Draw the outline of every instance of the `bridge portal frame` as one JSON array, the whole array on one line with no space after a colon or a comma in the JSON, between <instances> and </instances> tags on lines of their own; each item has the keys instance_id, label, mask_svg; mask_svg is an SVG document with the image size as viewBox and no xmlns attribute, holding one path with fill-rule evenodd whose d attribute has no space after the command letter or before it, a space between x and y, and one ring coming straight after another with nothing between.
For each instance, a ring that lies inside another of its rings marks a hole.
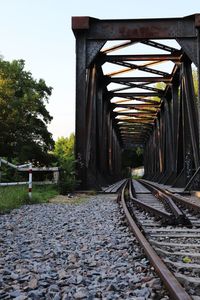
<instances>
[{"instance_id":1,"label":"bridge portal frame","mask_svg":"<svg viewBox=\"0 0 200 300\"><path fill-rule=\"evenodd\" d=\"M112 96L106 87L108 78L103 75L101 66L104 61L100 51L106 42L110 40L118 40L134 42L145 42L151 40L174 39L180 44L182 53L181 58L176 64L173 73L173 77L162 96L162 104L152 127L151 133L145 143L145 176L149 179L176 186L184 186L191 189L199 186L200 178L199 174L200 160L199 154L200 144L200 89L198 89L198 99L195 100L191 68L191 62L197 66L198 76L200 73L200 13L181 18L145 19L111 20L101 20L89 17L72 17L72 27L76 40L76 128L75 153L78 164L77 170L82 189L99 186L118 179L122 176L121 171L121 155L124 145L113 110L113 105L110 101ZM141 137L136 137L137 143L141 143ZM198 86L200 82L200 75L198 77ZM115 59L110 55L108 59Z\"/></svg>"}]
</instances>

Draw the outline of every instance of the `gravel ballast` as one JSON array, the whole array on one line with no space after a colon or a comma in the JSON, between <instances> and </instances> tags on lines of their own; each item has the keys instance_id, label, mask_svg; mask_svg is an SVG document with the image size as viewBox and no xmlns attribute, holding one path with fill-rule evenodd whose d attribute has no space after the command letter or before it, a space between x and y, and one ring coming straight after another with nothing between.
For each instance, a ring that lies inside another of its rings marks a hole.
<instances>
[{"instance_id":1,"label":"gravel ballast","mask_svg":"<svg viewBox=\"0 0 200 300\"><path fill-rule=\"evenodd\" d=\"M96 299L136 299L140 300L149 299L169 299L165 292L159 279L155 274L137 243L135 238L132 234L124 221L123 216L116 201L116 195L97 195L88 197L90 199L78 205L68 204L47 204L24 206L0 217L0 299L15 299L20 300L31 299L35 300L46 299L62 300L79 299L86 299L91 300Z\"/></svg>"}]
</instances>

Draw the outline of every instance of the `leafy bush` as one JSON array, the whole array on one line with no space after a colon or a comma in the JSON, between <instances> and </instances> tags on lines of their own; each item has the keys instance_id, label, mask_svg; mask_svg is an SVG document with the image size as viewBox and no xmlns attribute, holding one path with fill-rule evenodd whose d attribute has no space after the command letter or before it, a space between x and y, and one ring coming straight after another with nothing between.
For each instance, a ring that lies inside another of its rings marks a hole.
<instances>
[{"instance_id":1,"label":"leafy bush","mask_svg":"<svg viewBox=\"0 0 200 300\"><path fill-rule=\"evenodd\" d=\"M74 134L71 134L68 138L62 137L58 138L58 139L55 143L55 145L54 154L57 159L58 163L58 166L61 168L60 173L59 183L58 188L59 186L59 192L64 195L75 190L77 183L75 171L75 164L76 162L74 156Z\"/></svg>"},{"instance_id":2,"label":"leafy bush","mask_svg":"<svg viewBox=\"0 0 200 300\"><path fill-rule=\"evenodd\" d=\"M58 186L59 190L60 193L64 195L75 190L77 183L75 173L75 161L74 156L69 156L63 160L61 164L61 168L59 182Z\"/></svg>"}]
</instances>

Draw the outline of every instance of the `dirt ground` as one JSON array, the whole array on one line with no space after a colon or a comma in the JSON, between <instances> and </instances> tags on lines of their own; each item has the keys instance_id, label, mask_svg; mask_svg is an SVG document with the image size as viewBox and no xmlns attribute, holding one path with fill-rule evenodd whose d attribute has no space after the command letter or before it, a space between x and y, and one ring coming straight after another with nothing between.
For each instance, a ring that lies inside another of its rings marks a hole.
<instances>
[{"instance_id":1,"label":"dirt ground","mask_svg":"<svg viewBox=\"0 0 200 300\"><path fill-rule=\"evenodd\" d=\"M88 200L91 196L87 194L81 193L82 194L76 193L72 194L66 195L58 195L53 198L49 200L49 203L54 203L69 204L73 204L77 205L82 203Z\"/></svg>"}]
</instances>

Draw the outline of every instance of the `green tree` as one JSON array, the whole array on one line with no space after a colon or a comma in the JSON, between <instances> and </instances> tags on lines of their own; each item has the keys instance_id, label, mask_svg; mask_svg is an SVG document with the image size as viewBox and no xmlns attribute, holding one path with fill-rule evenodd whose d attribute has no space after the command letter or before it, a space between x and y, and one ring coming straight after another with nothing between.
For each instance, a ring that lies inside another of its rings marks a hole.
<instances>
[{"instance_id":1,"label":"green tree","mask_svg":"<svg viewBox=\"0 0 200 300\"><path fill-rule=\"evenodd\" d=\"M162 82L159 82L155 84L155 88L159 89L160 90L165 90L166 86L166 84ZM152 100L160 102L160 97L154 96L156 97L152 97Z\"/></svg>"},{"instance_id":2,"label":"green tree","mask_svg":"<svg viewBox=\"0 0 200 300\"><path fill-rule=\"evenodd\" d=\"M52 158L47 151L52 150L54 143L51 133L48 132L47 126L52 119L45 106L52 91L52 88L47 86L43 79L37 81L33 78L31 73L24 70L25 64L24 60L15 60L11 62L0 59L0 156L8 157L11 160L16 159L20 162L31 160L35 162L35 164L48 164Z\"/></svg>"},{"instance_id":3,"label":"green tree","mask_svg":"<svg viewBox=\"0 0 200 300\"><path fill-rule=\"evenodd\" d=\"M73 133L68 137L63 137L57 138L59 139L55 142L54 153L54 154L57 158L60 163L62 163L62 162L70 157L74 157L74 135Z\"/></svg>"},{"instance_id":4,"label":"green tree","mask_svg":"<svg viewBox=\"0 0 200 300\"><path fill-rule=\"evenodd\" d=\"M139 147L137 147L130 149L125 149L122 154L122 165L125 169L126 167L135 168L143 165L143 148L138 146Z\"/></svg>"},{"instance_id":5,"label":"green tree","mask_svg":"<svg viewBox=\"0 0 200 300\"><path fill-rule=\"evenodd\" d=\"M75 168L74 147L74 135L73 133L68 137L60 137L55 143L54 154L57 159L58 163L58 164L61 168L59 186L59 190L61 194L65 194L74 190L77 184L75 173Z\"/></svg>"}]
</instances>

